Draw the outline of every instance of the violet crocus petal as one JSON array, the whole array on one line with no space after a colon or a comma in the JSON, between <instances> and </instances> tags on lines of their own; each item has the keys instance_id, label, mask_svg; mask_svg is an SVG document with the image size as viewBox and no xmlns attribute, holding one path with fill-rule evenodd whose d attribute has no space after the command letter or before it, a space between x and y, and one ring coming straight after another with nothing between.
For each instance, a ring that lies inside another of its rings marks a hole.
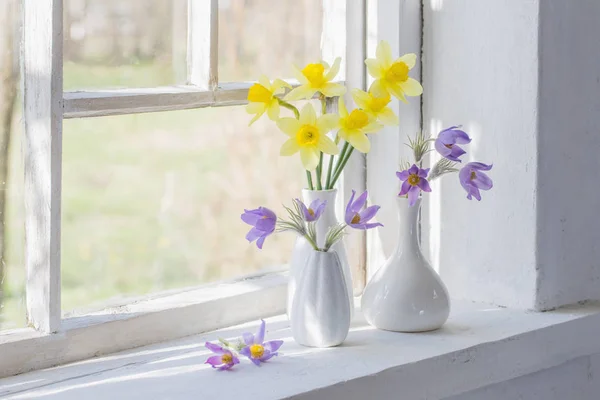
<instances>
[{"instance_id":1,"label":"violet crocus petal","mask_svg":"<svg viewBox=\"0 0 600 400\"><path fill-rule=\"evenodd\" d=\"M349 224L349 220L351 220L354 214L354 213L352 210L352 206L354 199L355 193L357 193L353 190L350 198L347 204L345 212L345 222Z\"/></svg>"},{"instance_id":2,"label":"violet crocus petal","mask_svg":"<svg viewBox=\"0 0 600 400\"><path fill-rule=\"evenodd\" d=\"M408 194L409 206L413 206L416 202L419 196L419 194L421 190L418 186L411 186L410 191L409 189Z\"/></svg>"},{"instance_id":3,"label":"violet crocus petal","mask_svg":"<svg viewBox=\"0 0 600 400\"><path fill-rule=\"evenodd\" d=\"M260 366L261 362L260 359L250 358L250 362L251 360L256 366Z\"/></svg>"},{"instance_id":4,"label":"violet crocus petal","mask_svg":"<svg viewBox=\"0 0 600 400\"><path fill-rule=\"evenodd\" d=\"M267 217L267 219L276 220L277 218L276 214L271 210L265 207L259 207L259 209L262 214L262 215Z\"/></svg>"},{"instance_id":5,"label":"violet crocus petal","mask_svg":"<svg viewBox=\"0 0 600 400\"><path fill-rule=\"evenodd\" d=\"M456 160L453 161L457 161L460 162L462 161L458 158L461 156L465 154L467 152L460 147L456 145L452 147L452 149L450 155L445 158L449 158L452 157Z\"/></svg>"},{"instance_id":6,"label":"violet crocus petal","mask_svg":"<svg viewBox=\"0 0 600 400\"><path fill-rule=\"evenodd\" d=\"M418 173L419 169L416 165L417 164L414 164L409 168L408 173L409 171L409 175L413 175Z\"/></svg>"},{"instance_id":7,"label":"violet crocus petal","mask_svg":"<svg viewBox=\"0 0 600 400\"><path fill-rule=\"evenodd\" d=\"M269 218L262 218L257 221L257 222L255 227L260 230L264 233L270 233L274 231L276 223L276 220L273 220Z\"/></svg>"},{"instance_id":8,"label":"violet crocus petal","mask_svg":"<svg viewBox=\"0 0 600 400\"><path fill-rule=\"evenodd\" d=\"M418 187L422 190L426 192L431 192L431 188L428 182L425 178L421 178L417 184Z\"/></svg>"},{"instance_id":9,"label":"violet crocus petal","mask_svg":"<svg viewBox=\"0 0 600 400\"><path fill-rule=\"evenodd\" d=\"M315 214L314 218L315 220L319 219L322 214L324 211L327 205L327 201L323 201L315 208L313 208L313 210ZM312 209L312 205L311 203L311 207Z\"/></svg>"},{"instance_id":10,"label":"violet crocus petal","mask_svg":"<svg viewBox=\"0 0 600 400\"><path fill-rule=\"evenodd\" d=\"M218 368L218 370L222 371L231 369L234 365L233 363L228 363L230 364L226 364Z\"/></svg>"},{"instance_id":11,"label":"violet crocus petal","mask_svg":"<svg viewBox=\"0 0 600 400\"><path fill-rule=\"evenodd\" d=\"M240 354L246 357L250 358L250 354L251 355L249 347L245 347L239 351Z\"/></svg>"},{"instance_id":12,"label":"violet crocus petal","mask_svg":"<svg viewBox=\"0 0 600 400\"><path fill-rule=\"evenodd\" d=\"M364 225L364 229L366 230L371 229L378 227L383 227L384 225L380 223L368 223Z\"/></svg>"},{"instance_id":13,"label":"violet crocus petal","mask_svg":"<svg viewBox=\"0 0 600 400\"><path fill-rule=\"evenodd\" d=\"M486 190L490 190L493 186L493 182L485 173L481 172L477 171L479 172L476 172L476 177L472 181L473 185L479 189Z\"/></svg>"},{"instance_id":14,"label":"violet crocus petal","mask_svg":"<svg viewBox=\"0 0 600 400\"><path fill-rule=\"evenodd\" d=\"M470 177L472 170L469 164L472 164L470 163L469 163L463 167L459 172L459 180L462 184L466 184L470 181Z\"/></svg>"},{"instance_id":15,"label":"violet crocus petal","mask_svg":"<svg viewBox=\"0 0 600 400\"><path fill-rule=\"evenodd\" d=\"M268 235L264 234L266 235L261 236L256 242L257 247L260 249L262 249L265 240Z\"/></svg>"},{"instance_id":16,"label":"violet crocus petal","mask_svg":"<svg viewBox=\"0 0 600 400\"><path fill-rule=\"evenodd\" d=\"M477 199L479 201L481 201L481 196L480 192L478 188L474 186L471 186L469 190L469 195L471 195Z\"/></svg>"},{"instance_id":17,"label":"violet crocus petal","mask_svg":"<svg viewBox=\"0 0 600 400\"><path fill-rule=\"evenodd\" d=\"M218 354L225 354L227 351L222 346L208 342L206 342L204 346L212 352Z\"/></svg>"},{"instance_id":18,"label":"violet crocus petal","mask_svg":"<svg viewBox=\"0 0 600 400\"><path fill-rule=\"evenodd\" d=\"M493 164L488 165L480 162L471 162L466 165L467 166L476 170L488 171L492 169L493 165Z\"/></svg>"},{"instance_id":19,"label":"violet crocus petal","mask_svg":"<svg viewBox=\"0 0 600 400\"><path fill-rule=\"evenodd\" d=\"M265 343L264 344L265 349L271 352L271 353L275 352L283 345L284 341L282 340L273 340Z\"/></svg>"},{"instance_id":20,"label":"violet crocus petal","mask_svg":"<svg viewBox=\"0 0 600 400\"><path fill-rule=\"evenodd\" d=\"M471 142L471 139L466 132L463 131L458 129L454 129L456 130L453 130L455 143L462 144L467 144Z\"/></svg>"},{"instance_id":21,"label":"violet crocus petal","mask_svg":"<svg viewBox=\"0 0 600 400\"><path fill-rule=\"evenodd\" d=\"M265 362L272 358L273 357L278 355L278 353L265 352L265 353L260 359L261 362Z\"/></svg>"},{"instance_id":22,"label":"violet crocus petal","mask_svg":"<svg viewBox=\"0 0 600 400\"><path fill-rule=\"evenodd\" d=\"M261 320L261 323L258 331L254 338L254 343L257 344L262 344L264 341L265 332L266 324L264 320Z\"/></svg>"},{"instance_id":23,"label":"violet crocus petal","mask_svg":"<svg viewBox=\"0 0 600 400\"><path fill-rule=\"evenodd\" d=\"M208 358L205 362L205 364L209 364L214 368L222 364L222 356L218 355L216 355Z\"/></svg>"},{"instance_id":24,"label":"violet crocus petal","mask_svg":"<svg viewBox=\"0 0 600 400\"><path fill-rule=\"evenodd\" d=\"M359 212L364 206L366 203L368 195L368 191L365 191L358 197L352 206L352 210L355 212Z\"/></svg>"},{"instance_id":25,"label":"violet crocus petal","mask_svg":"<svg viewBox=\"0 0 600 400\"><path fill-rule=\"evenodd\" d=\"M408 181L404 181L401 187L401 191L399 192L398 196L402 196L407 194L412 186L411 185Z\"/></svg>"},{"instance_id":26,"label":"violet crocus petal","mask_svg":"<svg viewBox=\"0 0 600 400\"><path fill-rule=\"evenodd\" d=\"M312 217L308 211L307 207L306 206L303 202L296 198L295 201L298 206L302 212L304 219L304 220L309 221Z\"/></svg>"},{"instance_id":27,"label":"violet crocus petal","mask_svg":"<svg viewBox=\"0 0 600 400\"><path fill-rule=\"evenodd\" d=\"M417 176L421 178L425 178L427 177L430 170L430 168L426 168L428 169L419 169Z\"/></svg>"},{"instance_id":28,"label":"violet crocus petal","mask_svg":"<svg viewBox=\"0 0 600 400\"><path fill-rule=\"evenodd\" d=\"M260 238L264 233L255 227L254 227L247 233L246 238L249 242L252 242Z\"/></svg>"},{"instance_id":29,"label":"violet crocus petal","mask_svg":"<svg viewBox=\"0 0 600 400\"><path fill-rule=\"evenodd\" d=\"M372 205L374 206L367 207L366 209L359 213L361 223L365 223L372 219L376 214L380 208L380 206L376 205Z\"/></svg>"},{"instance_id":30,"label":"violet crocus petal","mask_svg":"<svg viewBox=\"0 0 600 400\"><path fill-rule=\"evenodd\" d=\"M409 174L408 170L404 170L402 171L396 172L397 177L401 180L404 181L406 181L408 178L410 174Z\"/></svg>"},{"instance_id":31,"label":"violet crocus petal","mask_svg":"<svg viewBox=\"0 0 600 400\"><path fill-rule=\"evenodd\" d=\"M314 199L310 204L309 208L315 211L318 209L322 202L321 203L320 199Z\"/></svg>"},{"instance_id":32,"label":"violet crocus petal","mask_svg":"<svg viewBox=\"0 0 600 400\"><path fill-rule=\"evenodd\" d=\"M452 149L445 146L445 145L440 139L436 139L434 145L437 152L444 157L449 157L447 156L451 155Z\"/></svg>"},{"instance_id":33,"label":"violet crocus petal","mask_svg":"<svg viewBox=\"0 0 600 400\"><path fill-rule=\"evenodd\" d=\"M253 344L254 344L254 336L252 333L246 332L242 334L242 336L243 340L246 345L249 346Z\"/></svg>"},{"instance_id":34,"label":"violet crocus petal","mask_svg":"<svg viewBox=\"0 0 600 400\"><path fill-rule=\"evenodd\" d=\"M256 222L262 217L256 213L247 210L243 210L246 212L240 215L243 222L250 225L255 226Z\"/></svg>"}]
</instances>

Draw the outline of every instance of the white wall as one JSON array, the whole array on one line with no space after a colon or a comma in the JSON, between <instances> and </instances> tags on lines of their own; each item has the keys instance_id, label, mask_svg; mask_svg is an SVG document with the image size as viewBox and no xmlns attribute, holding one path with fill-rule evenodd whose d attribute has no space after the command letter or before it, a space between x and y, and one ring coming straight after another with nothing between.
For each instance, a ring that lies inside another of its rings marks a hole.
<instances>
[{"instance_id":1,"label":"white wall","mask_svg":"<svg viewBox=\"0 0 600 400\"><path fill-rule=\"evenodd\" d=\"M448 398L445 400L598 400L600 396L600 355L595 355L578 358L563 365L490 386L464 394Z\"/></svg>"},{"instance_id":2,"label":"white wall","mask_svg":"<svg viewBox=\"0 0 600 400\"><path fill-rule=\"evenodd\" d=\"M491 192L484 192L482 202L468 201L456 175L448 175L433 185L433 193L429 198L430 232L431 261L439 270L452 296L514 307L532 308L535 302L536 284L536 179L537 153L538 1L490 0L424 0L423 87L423 129L435 136L442 128L461 124L473 138L465 162L476 160L495 164L491 173L495 186Z\"/></svg>"}]
</instances>

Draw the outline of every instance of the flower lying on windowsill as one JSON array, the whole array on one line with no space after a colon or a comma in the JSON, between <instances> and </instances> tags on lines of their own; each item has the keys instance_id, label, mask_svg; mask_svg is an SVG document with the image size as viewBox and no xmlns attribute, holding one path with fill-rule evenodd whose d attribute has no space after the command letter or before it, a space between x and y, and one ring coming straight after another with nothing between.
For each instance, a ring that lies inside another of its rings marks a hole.
<instances>
[{"instance_id":1,"label":"flower lying on windowsill","mask_svg":"<svg viewBox=\"0 0 600 400\"><path fill-rule=\"evenodd\" d=\"M246 357L253 363L258 366L275 356L279 355L278 350L283 344L283 340L264 341L266 325L265 321L261 319L261 324L256 335L247 332L243 333L242 337L235 342L230 342L224 339L219 339L220 345L208 342L205 343L205 347L216 354L211 356L206 360L205 364L209 364L214 368L221 371L230 369L240 363L239 356L241 355Z\"/></svg>"}]
</instances>

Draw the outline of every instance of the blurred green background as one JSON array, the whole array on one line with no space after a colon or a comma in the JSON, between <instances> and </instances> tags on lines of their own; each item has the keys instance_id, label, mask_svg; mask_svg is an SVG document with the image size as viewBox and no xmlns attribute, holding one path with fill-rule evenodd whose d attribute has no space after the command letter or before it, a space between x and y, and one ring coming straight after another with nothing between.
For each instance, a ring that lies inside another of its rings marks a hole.
<instances>
[{"instance_id":1,"label":"blurred green background","mask_svg":"<svg viewBox=\"0 0 600 400\"><path fill-rule=\"evenodd\" d=\"M249 128L250 117L241 106L132 115L66 120L63 127L62 280L62 305L64 313L122 303L128 298L168 289L192 286L283 266L288 260L294 237L283 235L268 240L262 252L243 239L249 228L238 219L243 209L265 205L281 211L281 204L299 195L305 179L299 159L278 157L279 149L286 137L265 117ZM65 0L64 90L92 88L147 87L185 83L187 1L183 0ZM263 72L272 78L290 78L290 63L303 64L320 60L321 1L220 0L219 17L219 69L221 81L254 80ZM11 122L8 176L1 182L7 201L2 222L5 228L0 304L0 330L26 325L24 252L23 169L21 142L23 123L18 105ZM293 16L298 25L288 23Z\"/></svg>"}]
</instances>

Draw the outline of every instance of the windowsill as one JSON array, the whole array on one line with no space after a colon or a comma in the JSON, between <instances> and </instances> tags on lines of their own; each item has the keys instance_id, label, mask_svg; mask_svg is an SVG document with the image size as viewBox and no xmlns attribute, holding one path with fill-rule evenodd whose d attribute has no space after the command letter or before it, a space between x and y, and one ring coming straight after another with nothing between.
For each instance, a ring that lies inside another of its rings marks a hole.
<instances>
[{"instance_id":1,"label":"windowsill","mask_svg":"<svg viewBox=\"0 0 600 400\"><path fill-rule=\"evenodd\" d=\"M304 348L294 343L285 316L267 318L267 339L284 339L283 355L258 368L245 360L235 371L218 372L203 364L208 353L203 344L218 337L237 337L244 331L255 331L257 326L255 322L206 334L193 336L46 370L37 371L0 380L0 396L13 394L15 398L37 398L84 399L129 398L158 399L165 398L276 399L292 397L300 399L369 398L396 398L400 392L405 399L421 398L440 399L562 364L578 357L600 352L597 334L600 330L600 304L590 304L543 313L536 313L455 300L449 321L441 330L429 333L405 334L381 331L371 328L358 312L344 346L327 349Z\"/></svg>"}]
</instances>

